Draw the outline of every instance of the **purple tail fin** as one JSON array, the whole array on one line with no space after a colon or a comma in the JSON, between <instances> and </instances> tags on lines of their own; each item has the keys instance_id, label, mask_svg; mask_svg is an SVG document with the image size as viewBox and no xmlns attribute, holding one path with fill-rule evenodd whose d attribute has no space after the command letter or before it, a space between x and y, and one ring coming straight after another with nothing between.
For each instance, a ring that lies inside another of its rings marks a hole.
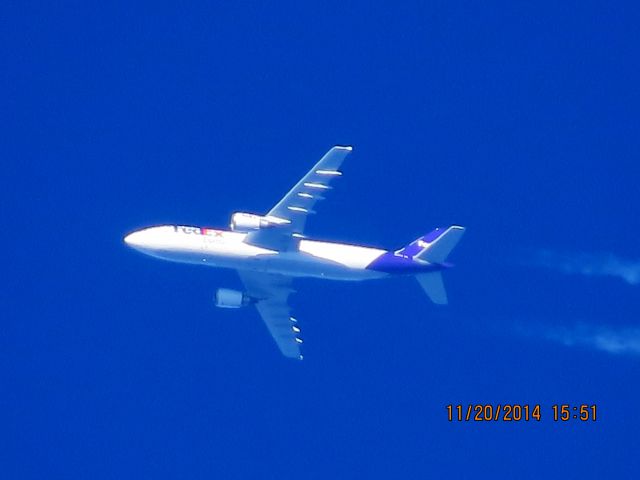
<instances>
[{"instance_id":1,"label":"purple tail fin","mask_svg":"<svg viewBox=\"0 0 640 480\"><path fill-rule=\"evenodd\" d=\"M411 258L415 258L433 263L443 263L448 255L458 242L464 233L464 227L456 226L452 226L447 228L437 228L426 235L417 239L407 246L394 253Z\"/></svg>"}]
</instances>

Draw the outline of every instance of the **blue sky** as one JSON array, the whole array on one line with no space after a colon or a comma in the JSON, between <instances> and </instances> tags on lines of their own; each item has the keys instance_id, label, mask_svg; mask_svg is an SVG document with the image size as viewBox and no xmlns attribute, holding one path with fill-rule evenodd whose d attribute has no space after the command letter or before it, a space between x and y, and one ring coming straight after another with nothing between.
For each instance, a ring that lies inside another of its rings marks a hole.
<instances>
[{"instance_id":1,"label":"blue sky","mask_svg":"<svg viewBox=\"0 0 640 480\"><path fill-rule=\"evenodd\" d=\"M640 473L637 451L640 357L638 169L640 57L637 4L577 2L412 2L388 4L329 2L138 4L70 2L55 6L24 2L2 7L1 145L2 163L3 272L0 299L0 475L4 478L337 478L371 477L634 478ZM241 286L235 273L159 262L124 248L121 236L144 225L170 223L225 226L233 210L264 212L333 144L355 145L338 186L307 227L309 236L398 249L436 226L465 224L468 233L450 259L458 266L446 274L451 306L437 309L410 279L356 284L302 281L292 303L305 331L305 362L283 360L254 310L220 311L212 305L215 288ZM540 423L448 423L447 403L542 403L544 417ZM598 404L596 423L553 422L549 407L556 403Z\"/></svg>"}]
</instances>

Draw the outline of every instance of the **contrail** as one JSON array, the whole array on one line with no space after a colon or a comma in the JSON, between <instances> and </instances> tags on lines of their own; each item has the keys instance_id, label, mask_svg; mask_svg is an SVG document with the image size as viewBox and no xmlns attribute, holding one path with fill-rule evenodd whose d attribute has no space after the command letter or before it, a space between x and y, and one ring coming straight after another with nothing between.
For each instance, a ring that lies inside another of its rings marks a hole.
<instances>
[{"instance_id":1,"label":"contrail","mask_svg":"<svg viewBox=\"0 0 640 480\"><path fill-rule=\"evenodd\" d=\"M523 335L540 337L570 347L577 347L590 348L616 355L630 355L635 356L640 355L640 327L625 327L595 326L579 323L571 326L544 326L534 327L519 325L517 330Z\"/></svg>"},{"instance_id":2,"label":"contrail","mask_svg":"<svg viewBox=\"0 0 640 480\"><path fill-rule=\"evenodd\" d=\"M640 261L634 261L620 258L610 253L590 254L567 254L559 253L548 250L541 250L533 255L533 259L528 263L534 266L547 268L559 271L566 274L576 274L588 276L608 276L620 278L631 285L636 285L640 284Z\"/></svg>"}]
</instances>

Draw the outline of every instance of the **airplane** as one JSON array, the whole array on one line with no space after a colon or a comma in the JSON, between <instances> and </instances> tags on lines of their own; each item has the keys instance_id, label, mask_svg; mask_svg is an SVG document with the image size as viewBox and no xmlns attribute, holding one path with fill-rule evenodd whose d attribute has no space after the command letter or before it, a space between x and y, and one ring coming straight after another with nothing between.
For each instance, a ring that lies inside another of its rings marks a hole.
<instances>
[{"instance_id":1,"label":"airplane","mask_svg":"<svg viewBox=\"0 0 640 480\"><path fill-rule=\"evenodd\" d=\"M445 260L465 232L464 227L454 225L447 228L438 228L398 250L391 251L363 246L307 239L303 234L307 217L315 213L314 207L331 189L331 183L343 174L339 169L344 160L352 150L352 146L334 146L317 163L266 215L242 212L232 213L229 231L197 226L167 225L155 226L135 231L123 237L126 245L147 255L169 261L210 266L237 270L244 287L243 291L220 287L215 294L215 306L223 308L239 308L251 305L255 306L284 357L302 360L301 347L303 342L299 322L292 316L288 302L294 278L307 277L345 281L357 281L397 276L413 276L434 304L447 304L447 297L442 278L442 271L453 266Z\"/></svg>"}]
</instances>

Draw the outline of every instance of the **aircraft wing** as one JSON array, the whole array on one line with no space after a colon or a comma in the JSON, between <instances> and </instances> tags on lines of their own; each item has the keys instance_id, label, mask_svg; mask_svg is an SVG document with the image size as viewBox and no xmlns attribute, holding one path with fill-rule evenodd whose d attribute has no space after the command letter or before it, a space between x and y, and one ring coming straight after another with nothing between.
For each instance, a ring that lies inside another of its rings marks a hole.
<instances>
[{"instance_id":1,"label":"aircraft wing","mask_svg":"<svg viewBox=\"0 0 640 480\"><path fill-rule=\"evenodd\" d=\"M291 249L295 244L296 237L302 237L307 216L316 213L313 209L317 201L324 199L324 195L331 189L330 182L341 175L339 168L345 158L353 149L349 146L334 146L317 163L267 214L267 217L275 217L284 221L277 226L249 233L244 241L248 243L267 248L282 251Z\"/></svg>"},{"instance_id":2,"label":"aircraft wing","mask_svg":"<svg viewBox=\"0 0 640 480\"><path fill-rule=\"evenodd\" d=\"M291 288L292 278L283 275L240 270L238 272L249 296L257 300L255 304L258 311L283 355L290 358L302 359L300 348L302 341L300 337L300 329L296 321L290 314L290 308L287 301L290 294L295 291Z\"/></svg>"}]
</instances>

